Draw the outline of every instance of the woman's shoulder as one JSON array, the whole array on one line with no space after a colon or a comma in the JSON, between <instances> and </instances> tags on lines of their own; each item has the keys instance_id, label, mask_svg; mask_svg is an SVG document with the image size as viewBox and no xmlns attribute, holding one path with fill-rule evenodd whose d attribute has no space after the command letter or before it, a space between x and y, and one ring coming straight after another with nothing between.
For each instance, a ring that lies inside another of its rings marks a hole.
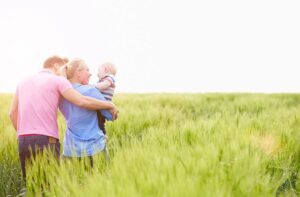
<instances>
[{"instance_id":1,"label":"woman's shoulder","mask_svg":"<svg viewBox=\"0 0 300 197\"><path fill-rule=\"evenodd\" d=\"M94 94L98 92L99 92L94 86L90 85L81 85L77 87L74 88L76 89L81 93L88 96L92 94Z\"/></svg>"}]
</instances>

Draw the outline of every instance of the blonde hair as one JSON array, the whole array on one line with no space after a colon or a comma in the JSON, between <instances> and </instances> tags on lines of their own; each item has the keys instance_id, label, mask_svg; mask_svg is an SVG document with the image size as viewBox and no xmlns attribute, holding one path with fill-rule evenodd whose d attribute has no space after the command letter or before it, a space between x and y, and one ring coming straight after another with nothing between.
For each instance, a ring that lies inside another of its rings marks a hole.
<instances>
[{"instance_id":1,"label":"blonde hair","mask_svg":"<svg viewBox=\"0 0 300 197\"><path fill-rule=\"evenodd\" d=\"M81 70L85 68L86 66L86 62L85 64L84 60L78 58L74 58L76 59L73 59L67 64L66 69L66 75L67 79L72 79L70 78L74 77L75 73L77 70Z\"/></svg>"},{"instance_id":2,"label":"blonde hair","mask_svg":"<svg viewBox=\"0 0 300 197\"><path fill-rule=\"evenodd\" d=\"M108 73L105 74L111 74L116 75L117 71L115 65L109 62L105 62L107 63L103 63L103 64L99 66L98 71L102 70L101 69L101 68L105 68L105 69Z\"/></svg>"},{"instance_id":3,"label":"blonde hair","mask_svg":"<svg viewBox=\"0 0 300 197\"><path fill-rule=\"evenodd\" d=\"M52 56L46 59L43 65L43 68L52 68L56 65L54 64L59 64L61 66L67 63L68 62L68 58L64 58L54 55L56 56Z\"/></svg>"}]
</instances>

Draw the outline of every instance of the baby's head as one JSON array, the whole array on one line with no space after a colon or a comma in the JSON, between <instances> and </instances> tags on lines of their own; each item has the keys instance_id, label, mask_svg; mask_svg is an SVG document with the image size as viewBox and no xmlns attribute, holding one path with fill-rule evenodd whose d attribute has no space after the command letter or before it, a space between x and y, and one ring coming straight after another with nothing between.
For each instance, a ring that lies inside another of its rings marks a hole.
<instances>
[{"instance_id":1,"label":"baby's head","mask_svg":"<svg viewBox=\"0 0 300 197\"><path fill-rule=\"evenodd\" d=\"M106 76L108 75L112 75L115 76L117 71L116 70L116 66L115 68L114 64L108 62L106 63L105 63L99 66L98 69L98 75L99 79L101 79Z\"/></svg>"}]
</instances>

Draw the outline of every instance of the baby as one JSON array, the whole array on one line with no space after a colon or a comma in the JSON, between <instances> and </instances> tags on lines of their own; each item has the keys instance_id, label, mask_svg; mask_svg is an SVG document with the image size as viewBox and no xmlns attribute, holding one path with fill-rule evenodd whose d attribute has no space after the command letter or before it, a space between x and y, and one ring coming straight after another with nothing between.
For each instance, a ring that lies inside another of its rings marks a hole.
<instances>
[{"instance_id":1,"label":"baby","mask_svg":"<svg viewBox=\"0 0 300 197\"><path fill-rule=\"evenodd\" d=\"M107 101L112 101L112 98L114 94L115 86L115 80L116 70L115 66L111 63L103 63L105 64L100 65L98 69L98 76L99 80L98 82L95 86L103 95ZM97 110L98 121L100 129L102 130L105 135L106 135L105 124L105 118Z\"/></svg>"}]
</instances>

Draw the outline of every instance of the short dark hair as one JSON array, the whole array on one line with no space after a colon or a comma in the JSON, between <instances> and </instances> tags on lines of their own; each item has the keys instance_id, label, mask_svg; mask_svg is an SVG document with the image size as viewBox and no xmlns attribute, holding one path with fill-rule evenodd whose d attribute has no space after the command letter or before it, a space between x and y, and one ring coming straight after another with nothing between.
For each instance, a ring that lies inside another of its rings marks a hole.
<instances>
[{"instance_id":1,"label":"short dark hair","mask_svg":"<svg viewBox=\"0 0 300 197\"><path fill-rule=\"evenodd\" d=\"M63 65L67 63L68 62L68 58L64 58L57 56L52 56L48 58L47 58L44 63L43 66L43 68L52 68L55 64L59 64Z\"/></svg>"}]
</instances>

